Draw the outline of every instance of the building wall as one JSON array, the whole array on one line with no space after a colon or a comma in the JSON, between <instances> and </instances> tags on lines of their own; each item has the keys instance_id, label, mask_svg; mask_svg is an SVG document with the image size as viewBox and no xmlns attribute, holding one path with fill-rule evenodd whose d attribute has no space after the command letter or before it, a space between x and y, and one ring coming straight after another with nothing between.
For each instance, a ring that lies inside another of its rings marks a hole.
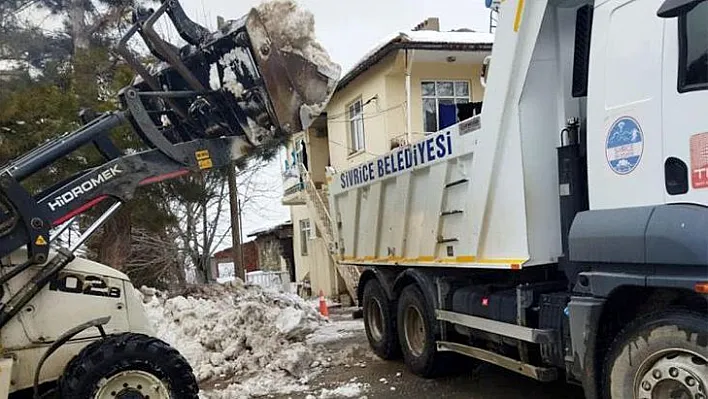
<instances>
[{"instance_id":1,"label":"building wall","mask_svg":"<svg viewBox=\"0 0 708 399\"><path fill-rule=\"evenodd\" d=\"M303 205L291 206L291 219L293 223L293 239L294 255L296 270L296 278L298 282L303 281L308 274L313 294L317 295L321 289L325 295L330 296L339 293L339 287L335 269L328 252L327 246L324 240L320 237L316 237L307 241L308 247L308 254L303 256L301 247L303 236L300 227L300 221L304 219L310 219L310 224L314 234L315 225L314 220L309 214L307 206Z\"/></svg>"},{"instance_id":2,"label":"building wall","mask_svg":"<svg viewBox=\"0 0 708 399\"><path fill-rule=\"evenodd\" d=\"M308 165L310 173L314 182L321 183L326 181L326 176L325 167L328 166L330 154L329 155L328 135L323 135L318 138L315 130L312 129L307 132L306 139L308 151Z\"/></svg>"},{"instance_id":3,"label":"building wall","mask_svg":"<svg viewBox=\"0 0 708 399\"><path fill-rule=\"evenodd\" d=\"M434 80L467 80L470 84L470 102L482 101L484 90L480 83L481 69L481 64L461 63L423 63L414 61L411 73L411 116L412 138L413 142L420 140L424 135L422 98L421 87L423 81ZM389 138L394 139L405 135L406 129L406 114L405 103L406 99L405 84L405 67L403 51L400 51L395 63L386 76L386 95L388 104L403 104L400 112L391 112L386 115Z\"/></svg>"},{"instance_id":4,"label":"building wall","mask_svg":"<svg viewBox=\"0 0 708 399\"><path fill-rule=\"evenodd\" d=\"M334 95L326 110L328 114L328 132L330 140L330 152L331 164L338 170L345 169L392 150L392 141L405 137L406 129L406 115L405 66L403 51L391 55L358 77L343 89ZM411 122L413 141L421 139L424 135L421 83L427 80L464 80L469 82L470 86L471 101L481 101L484 90L479 80L481 73L481 64L436 62L425 63L414 61L411 73ZM374 96L378 96L377 100L364 106L364 122L365 150L352 155L348 154L349 136L347 113L348 105L359 97L365 102Z\"/></svg>"},{"instance_id":5,"label":"building wall","mask_svg":"<svg viewBox=\"0 0 708 399\"><path fill-rule=\"evenodd\" d=\"M282 251L280 240L274 235L265 235L257 238L256 243L258 247L259 256L260 270L267 271L287 271L285 261L281 255Z\"/></svg>"},{"instance_id":6,"label":"building wall","mask_svg":"<svg viewBox=\"0 0 708 399\"><path fill-rule=\"evenodd\" d=\"M328 117L328 131L331 163L335 168L340 169L362 163L383 153L390 149L390 142L385 133L387 129L386 115L388 106L400 104L390 104L386 97L386 82L385 75L393 64L395 57L390 55L364 73L344 88L334 94L326 109ZM348 105L360 97L363 103L376 96L378 98L363 107L365 146L365 150L350 155L350 144L347 114Z\"/></svg>"},{"instance_id":7,"label":"building wall","mask_svg":"<svg viewBox=\"0 0 708 399\"><path fill-rule=\"evenodd\" d=\"M231 274L233 270L232 249L230 248L218 252L213 255L211 264L214 278L221 277L228 277L223 274ZM250 272L260 270L259 261L259 252L255 241L250 241L243 244L242 249L244 261L246 268L246 272Z\"/></svg>"}]
</instances>

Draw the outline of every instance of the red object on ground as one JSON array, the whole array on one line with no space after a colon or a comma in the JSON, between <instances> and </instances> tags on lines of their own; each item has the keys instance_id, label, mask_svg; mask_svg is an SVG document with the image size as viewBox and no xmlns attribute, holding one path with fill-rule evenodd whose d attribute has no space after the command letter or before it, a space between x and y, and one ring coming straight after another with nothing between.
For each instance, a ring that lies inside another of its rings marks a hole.
<instances>
[{"instance_id":1,"label":"red object on ground","mask_svg":"<svg viewBox=\"0 0 708 399\"><path fill-rule=\"evenodd\" d=\"M322 316L328 317L329 316L328 309L324 295L322 290L320 290L319 298L319 310Z\"/></svg>"}]
</instances>

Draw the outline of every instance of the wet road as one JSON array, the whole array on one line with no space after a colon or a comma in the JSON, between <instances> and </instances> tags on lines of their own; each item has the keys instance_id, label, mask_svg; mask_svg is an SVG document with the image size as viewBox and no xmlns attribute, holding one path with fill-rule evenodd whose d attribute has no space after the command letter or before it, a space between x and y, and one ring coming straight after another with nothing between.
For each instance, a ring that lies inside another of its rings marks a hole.
<instances>
[{"instance_id":1,"label":"wet road","mask_svg":"<svg viewBox=\"0 0 708 399\"><path fill-rule=\"evenodd\" d=\"M472 361L462 360L459 372L454 375L433 379L425 379L415 376L407 371L402 361L384 361L376 357L369 349L364 332L362 331L354 336L341 341L328 344L328 348L336 359L338 351L346 351L349 355L346 363L326 369L310 383L311 391L275 397L279 399L300 399L312 395L319 398L323 388L333 389L349 383L353 384L360 383L364 388L360 394L350 397L359 398L412 398L489 399L518 399L537 398L560 399L583 399L582 390L578 387L562 383L540 383L526 377L486 364L476 369ZM334 398L343 396L324 396Z\"/></svg>"}]
</instances>

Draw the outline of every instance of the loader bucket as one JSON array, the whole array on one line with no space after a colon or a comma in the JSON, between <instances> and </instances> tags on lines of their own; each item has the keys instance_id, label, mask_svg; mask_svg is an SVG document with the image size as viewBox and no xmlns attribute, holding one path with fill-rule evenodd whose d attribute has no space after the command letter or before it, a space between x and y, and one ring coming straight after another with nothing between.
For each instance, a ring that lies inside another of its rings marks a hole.
<instances>
[{"instance_id":1,"label":"loader bucket","mask_svg":"<svg viewBox=\"0 0 708 399\"><path fill-rule=\"evenodd\" d=\"M270 98L278 123L285 133L295 133L307 129L328 103L336 87L340 74L340 68L330 60L327 54L311 35L300 36L283 32L290 25L287 21L296 18L292 15L274 14L260 8L251 10L246 23L246 28L249 35L254 56ZM281 26L272 18L284 19ZM293 13L299 13L295 8L288 8Z\"/></svg>"},{"instance_id":2,"label":"loader bucket","mask_svg":"<svg viewBox=\"0 0 708 399\"><path fill-rule=\"evenodd\" d=\"M292 0L273 0L265 2L238 19L220 23L219 31L210 32L187 17L177 0L162 0L162 5L155 11L138 12L133 16L136 23L121 41L120 52L141 78L136 84L138 92L155 92L164 97L158 100L132 102L133 112L143 106L147 107L144 114L152 115L157 131L171 132L170 141L191 137L246 136L252 146L260 146L267 142L281 142L290 135L307 129L329 102L340 77L340 67L331 61L327 53L314 37L314 19L311 13L302 9ZM135 34L139 34L160 63L149 72L131 55L126 42ZM188 46L178 48L162 39L155 28L156 20L167 14ZM154 116L164 112L163 103L168 110L169 125L164 124ZM152 144L167 150L155 141L166 141L159 138L152 140ZM131 106L130 98L123 96L127 107ZM143 123L132 118L133 124ZM144 126L139 131L151 128Z\"/></svg>"},{"instance_id":3,"label":"loader bucket","mask_svg":"<svg viewBox=\"0 0 708 399\"><path fill-rule=\"evenodd\" d=\"M299 8L293 0L274 0L262 4L240 19L231 21L221 27L220 31L208 45L213 62L218 63L220 91L225 94L228 102L236 101L232 109L237 108L246 116L246 123L237 116L244 132L253 146L258 146L278 135L280 139L307 129L329 102L340 77L340 67L331 61L327 53L314 37L314 22L312 14Z\"/></svg>"}]
</instances>

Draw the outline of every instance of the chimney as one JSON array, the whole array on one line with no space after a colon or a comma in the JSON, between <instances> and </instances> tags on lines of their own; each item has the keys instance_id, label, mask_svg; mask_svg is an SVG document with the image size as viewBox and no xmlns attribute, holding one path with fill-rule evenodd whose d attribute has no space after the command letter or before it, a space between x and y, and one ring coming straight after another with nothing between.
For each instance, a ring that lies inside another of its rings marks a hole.
<instances>
[{"instance_id":1,"label":"chimney","mask_svg":"<svg viewBox=\"0 0 708 399\"><path fill-rule=\"evenodd\" d=\"M413 31L440 31L440 27L439 18L437 17L429 17L424 21L420 23L415 27L414 26Z\"/></svg>"}]
</instances>

